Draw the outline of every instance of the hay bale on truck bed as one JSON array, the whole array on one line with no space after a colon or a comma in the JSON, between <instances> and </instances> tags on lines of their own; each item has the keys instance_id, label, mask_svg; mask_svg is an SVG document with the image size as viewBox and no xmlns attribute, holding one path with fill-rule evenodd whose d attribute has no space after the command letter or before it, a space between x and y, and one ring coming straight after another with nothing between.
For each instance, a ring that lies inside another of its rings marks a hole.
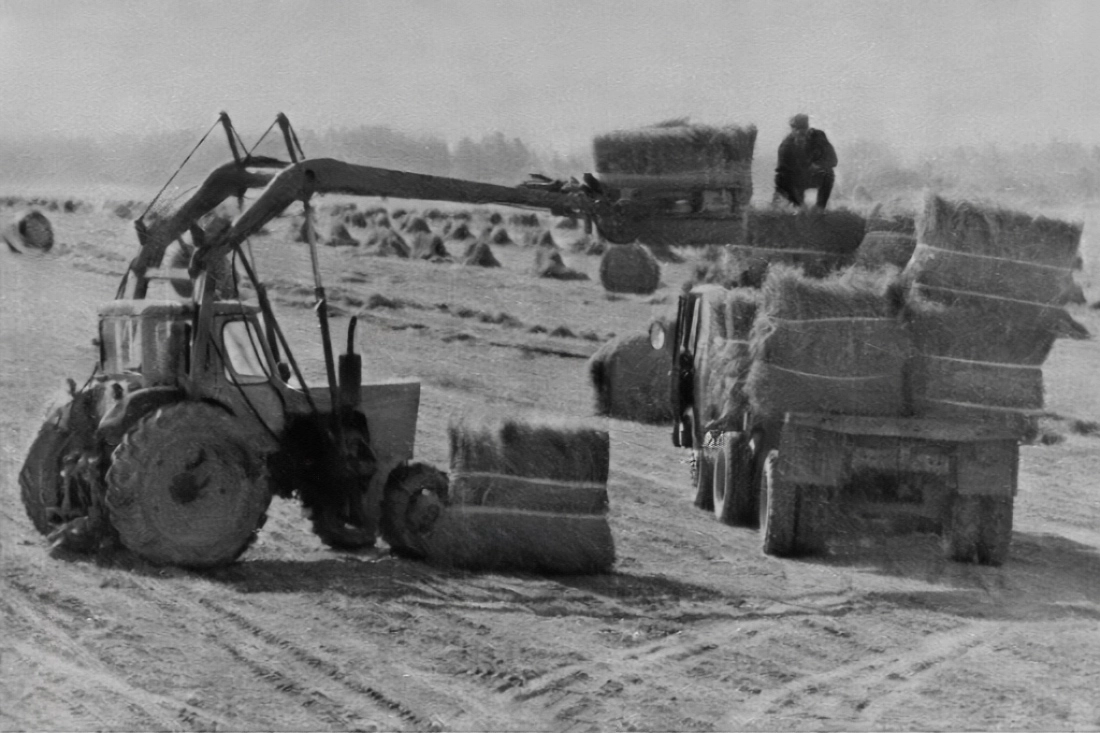
<instances>
[{"instance_id":1,"label":"hay bale on truck bed","mask_svg":"<svg viewBox=\"0 0 1100 733\"><path fill-rule=\"evenodd\" d=\"M466 418L452 421L448 430L451 453L449 504L424 538L428 560L434 564L473 570L523 570L563 574L603 573L610 571L615 559L614 543L607 517L608 507L607 484L610 448L608 433L574 420L532 417L519 418Z\"/></svg>"},{"instance_id":2,"label":"hay bale on truck bed","mask_svg":"<svg viewBox=\"0 0 1100 733\"><path fill-rule=\"evenodd\" d=\"M856 252L853 266L873 270L888 266L896 268L900 270L906 267L912 256L917 244L915 235L900 232L878 231L867 231Z\"/></svg>"},{"instance_id":3,"label":"hay bale on truck bed","mask_svg":"<svg viewBox=\"0 0 1100 733\"><path fill-rule=\"evenodd\" d=\"M672 421L671 396L672 338L666 338L666 346L659 350L653 349L647 334L617 337L605 343L590 358L587 365L589 377L594 391L597 415L650 424L666 424Z\"/></svg>"},{"instance_id":4,"label":"hay bale on truck bed","mask_svg":"<svg viewBox=\"0 0 1100 733\"><path fill-rule=\"evenodd\" d=\"M698 288L701 293L698 322L698 334L694 359L694 406L702 431L736 431L741 429L743 415L750 402L744 388L752 362L749 339L760 302L760 292L749 288L727 289L711 285Z\"/></svg>"},{"instance_id":5,"label":"hay bale on truck bed","mask_svg":"<svg viewBox=\"0 0 1100 733\"><path fill-rule=\"evenodd\" d=\"M692 125L683 119L632 130L617 131L597 136L594 140L594 159L600 179L613 187L634 189L711 188L727 188L735 190L739 200L750 201L752 192L751 166L757 131L755 127Z\"/></svg>"},{"instance_id":6,"label":"hay bale on truck bed","mask_svg":"<svg viewBox=\"0 0 1100 733\"><path fill-rule=\"evenodd\" d=\"M809 277L824 277L851 264L865 235L866 221L857 213L843 209L821 211L814 209L791 211L777 208L757 209L750 208L747 213L746 236L743 257L752 258L765 264L776 262L801 266Z\"/></svg>"},{"instance_id":7,"label":"hay bale on truck bed","mask_svg":"<svg viewBox=\"0 0 1100 733\"><path fill-rule=\"evenodd\" d=\"M897 316L896 279L886 276L874 277L857 270L825 280L808 279L794 268L773 264L762 289L762 301L751 335L752 364L745 388L754 411L763 415L781 415L786 412L816 412L876 416L899 416L906 413L904 370L911 346L905 326Z\"/></svg>"},{"instance_id":8,"label":"hay bale on truck bed","mask_svg":"<svg viewBox=\"0 0 1100 733\"><path fill-rule=\"evenodd\" d=\"M599 277L604 289L610 292L621 293L650 294L656 291L660 283L660 267L652 253L645 247L638 243L623 245L609 245L601 258L599 269Z\"/></svg>"}]
</instances>

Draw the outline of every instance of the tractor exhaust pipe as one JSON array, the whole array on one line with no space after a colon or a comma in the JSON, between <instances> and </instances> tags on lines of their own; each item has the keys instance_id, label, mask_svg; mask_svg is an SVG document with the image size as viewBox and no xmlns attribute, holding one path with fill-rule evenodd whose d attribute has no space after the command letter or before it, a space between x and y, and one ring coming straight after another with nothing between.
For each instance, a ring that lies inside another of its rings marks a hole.
<instances>
[{"instance_id":1,"label":"tractor exhaust pipe","mask_svg":"<svg viewBox=\"0 0 1100 733\"><path fill-rule=\"evenodd\" d=\"M338 367L340 407L344 409L351 409L358 403L362 378L362 357L354 351L355 330L357 325L357 317L352 316L348 326L347 343L346 352L338 357Z\"/></svg>"}]
</instances>

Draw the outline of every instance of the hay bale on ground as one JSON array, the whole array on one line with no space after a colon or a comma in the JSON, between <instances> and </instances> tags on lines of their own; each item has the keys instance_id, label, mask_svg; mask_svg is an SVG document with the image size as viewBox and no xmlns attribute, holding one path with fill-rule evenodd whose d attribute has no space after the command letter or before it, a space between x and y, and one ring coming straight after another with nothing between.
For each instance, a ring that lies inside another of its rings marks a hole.
<instances>
[{"instance_id":1,"label":"hay bale on ground","mask_svg":"<svg viewBox=\"0 0 1100 733\"><path fill-rule=\"evenodd\" d=\"M451 449L449 504L423 539L429 563L473 570L523 570L552 573L582 574L608 572L614 564L615 548L607 518L608 502L606 486L610 449L608 433L573 420L532 418L469 418L451 421L448 431Z\"/></svg>"},{"instance_id":2,"label":"hay bale on ground","mask_svg":"<svg viewBox=\"0 0 1100 733\"><path fill-rule=\"evenodd\" d=\"M652 424L666 424L672 421L671 395L672 339L667 337L665 349L657 350L652 348L647 334L617 337L605 343L589 360L587 365L590 382L594 390L596 414L636 422Z\"/></svg>"},{"instance_id":3,"label":"hay bale on ground","mask_svg":"<svg viewBox=\"0 0 1100 733\"><path fill-rule=\"evenodd\" d=\"M509 245L514 244L514 241L504 227L499 226L494 229L491 232L488 239L489 243L499 245Z\"/></svg>"},{"instance_id":4,"label":"hay bale on ground","mask_svg":"<svg viewBox=\"0 0 1100 733\"><path fill-rule=\"evenodd\" d=\"M698 420L703 430L737 431L741 429L743 415L749 404L745 386L752 363L750 340L752 328L761 299L759 291L747 288L727 289L712 285L699 287L700 297L698 328L694 359L695 378L693 399Z\"/></svg>"},{"instance_id":5,"label":"hay bale on ground","mask_svg":"<svg viewBox=\"0 0 1100 733\"><path fill-rule=\"evenodd\" d=\"M365 254L383 257L397 257L406 259L410 258L410 248L403 238L394 230L387 228L378 228L369 233L366 240Z\"/></svg>"},{"instance_id":6,"label":"hay bale on ground","mask_svg":"<svg viewBox=\"0 0 1100 733\"><path fill-rule=\"evenodd\" d=\"M468 245L462 259L462 264L469 266L492 267L501 267L501 263L496 259L491 249L487 243L479 241L474 241Z\"/></svg>"},{"instance_id":7,"label":"hay bale on ground","mask_svg":"<svg viewBox=\"0 0 1100 733\"><path fill-rule=\"evenodd\" d=\"M331 227L329 236L324 245L331 247L358 247L361 243L353 237L352 237L346 226L341 222L334 222Z\"/></svg>"},{"instance_id":8,"label":"hay bale on ground","mask_svg":"<svg viewBox=\"0 0 1100 733\"><path fill-rule=\"evenodd\" d=\"M55 244L54 233L49 219L38 210L33 209L16 217L9 227L0 235L11 251L19 253L45 253L50 251Z\"/></svg>"},{"instance_id":9,"label":"hay bale on ground","mask_svg":"<svg viewBox=\"0 0 1100 733\"><path fill-rule=\"evenodd\" d=\"M904 269L912 256L917 243L914 235L901 232L885 231L868 231L864 237L855 255L854 266L872 270L887 266Z\"/></svg>"},{"instance_id":10,"label":"hay bale on ground","mask_svg":"<svg viewBox=\"0 0 1100 733\"><path fill-rule=\"evenodd\" d=\"M646 294L654 293L660 283L660 267L650 251L639 243L625 245L612 245L607 248L600 261L599 273L601 283L608 292Z\"/></svg>"},{"instance_id":11,"label":"hay bale on ground","mask_svg":"<svg viewBox=\"0 0 1100 733\"><path fill-rule=\"evenodd\" d=\"M474 237L466 221L461 221L449 231L447 235L449 240L461 241L472 238Z\"/></svg>"},{"instance_id":12,"label":"hay bale on ground","mask_svg":"<svg viewBox=\"0 0 1100 733\"><path fill-rule=\"evenodd\" d=\"M772 264L762 289L762 303L750 336L753 362L745 387L753 409L761 415L781 415L786 412L821 412L856 415L899 416L907 412L904 371L912 345L904 324L897 316L896 279L887 276L873 277L858 270L825 280L808 279L795 269Z\"/></svg>"},{"instance_id":13,"label":"hay bale on ground","mask_svg":"<svg viewBox=\"0 0 1100 733\"><path fill-rule=\"evenodd\" d=\"M429 233L418 232L409 236L408 240L410 251L410 258L432 260L438 258L450 259L450 255L444 245L442 238L438 235Z\"/></svg>"},{"instance_id":14,"label":"hay bale on ground","mask_svg":"<svg viewBox=\"0 0 1100 733\"><path fill-rule=\"evenodd\" d=\"M538 277L562 280L589 280L588 275L573 269L565 265L559 249L555 247L541 246L536 247L534 271Z\"/></svg>"}]
</instances>

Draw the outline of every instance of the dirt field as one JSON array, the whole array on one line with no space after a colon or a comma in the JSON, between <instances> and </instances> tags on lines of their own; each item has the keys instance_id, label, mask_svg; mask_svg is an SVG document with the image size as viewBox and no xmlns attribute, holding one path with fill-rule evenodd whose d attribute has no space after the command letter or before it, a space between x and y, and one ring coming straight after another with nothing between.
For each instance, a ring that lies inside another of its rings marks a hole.
<instances>
[{"instance_id":1,"label":"dirt field","mask_svg":"<svg viewBox=\"0 0 1100 733\"><path fill-rule=\"evenodd\" d=\"M48 398L70 376L81 384L92 370L96 306L112 297L136 242L131 225L97 204L74 213L48 212L65 252L43 259L0 254L0 533L1 543L0 730L153 730L755 730L1100 729L1100 436L1087 421L1100 421L1100 340L1060 342L1046 365L1048 443L1022 447L1011 559L1000 569L945 562L936 537L868 538L816 560L781 560L762 555L757 531L726 527L692 507L686 454L670 445L669 429L608 420L611 437L610 517L619 556L611 576L562 578L447 572L389 556L386 546L356 554L330 552L313 536L295 504L276 499L258 543L233 567L206 574L154 567L121 552L97 560L50 553L20 505L16 476ZM417 457L445 469L447 417L477 404L591 416L593 403L584 361L610 334L643 332L652 316L669 312L692 264L666 265L657 296L607 297L596 279L598 258L567 254L565 262L594 276L589 282L540 281L528 273L535 255L523 247L495 247L501 270L361 257L352 250L324 249L323 264L334 305L350 314L379 293L400 307L363 309L359 340L367 379L416 375L423 381ZM277 310L309 378L321 383L323 371L315 318L295 286L310 282L307 250L284 236L289 217L252 242L262 278L274 282ZM1091 258L1084 280L1090 303L1100 299L1100 266ZM1072 314L1100 336L1100 311L1074 306ZM481 314L508 314L515 321L481 322ZM0 208L5 225L14 211Z\"/></svg>"}]
</instances>

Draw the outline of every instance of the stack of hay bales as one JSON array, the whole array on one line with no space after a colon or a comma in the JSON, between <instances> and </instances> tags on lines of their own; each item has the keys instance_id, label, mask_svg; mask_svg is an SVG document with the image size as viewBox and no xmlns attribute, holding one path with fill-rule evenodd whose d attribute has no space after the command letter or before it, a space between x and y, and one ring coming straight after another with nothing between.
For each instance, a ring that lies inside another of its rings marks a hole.
<instances>
[{"instance_id":1,"label":"stack of hay bales","mask_svg":"<svg viewBox=\"0 0 1100 733\"><path fill-rule=\"evenodd\" d=\"M761 290L761 303L751 334L752 363L745 387L755 413L777 415L789 412L805 412L873 416L901 416L906 413L905 368L911 343L904 324L897 316L896 282L888 277L871 277L856 270L824 280L806 278L798 269L773 264Z\"/></svg>"},{"instance_id":2,"label":"stack of hay bales","mask_svg":"<svg viewBox=\"0 0 1100 733\"><path fill-rule=\"evenodd\" d=\"M955 418L1002 426L1026 436L1043 407L1042 364L1059 334L1076 332L1075 324L1061 306L1073 286L1072 271L1077 258L1082 227L1077 224L930 196L917 230L918 244L903 274L910 286L906 311L916 350L910 374L913 413L920 416Z\"/></svg>"},{"instance_id":3,"label":"stack of hay bales","mask_svg":"<svg viewBox=\"0 0 1100 733\"><path fill-rule=\"evenodd\" d=\"M753 325L760 303L760 291L745 288L727 289L714 284L696 288L701 294L699 300L698 332L694 357L694 393L693 400L702 432L715 431L741 431L744 414L749 402L745 387L752 363L750 340Z\"/></svg>"},{"instance_id":4,"label":"stack of hay bales","mask_svg":"<svg viewBox=\"0 0 1100 733\"><path fill-rule=\"evenodd\" d=\"M594 155L597 172L603 182L618 189L655 190L680 189L692 190L711 189L728 189L733 192L738 208L748 205L752 195L751 163L757 132L755 127L691 125L685 120L675 120L634 130L613 132L595 137Z\"/></svg>"},{"instance_id":5,"label":"stack of hay bales","mask_svg":"<svg viewBox=\"0 0 1100 733\"><path fill-rule=\"evenodd\" d=\"M663 349L653 349L647 334L615 337L601 346L588 361L588 373L594 391L597 415L650 424L664 424L672 421L671 397L672 337L667 337ZM667 323L663 325L667 334L669 330Z\"/></svg>"},{"instance_id":6,"label":"stack of hay bales","mask_svg":"<svg viewBox=\"0 0 1100 733\"><path fill-rule=\"evenodd\" d=\"M550 573L581 574L609 572L615 560L614 543L607 517L609 505L607 491L610 446L608 433L578 422L555 418L505 418L469 417L452 421L448 429L451 451L449 504L422 539L428 560L435 564L474 570L526 570Z\"/></svg>"},{"instance_id":7,"label":"stack of hay bales","mask_svg":"<svg viewBox=\"0 0 1100 733\"><path fill-rule=\"evenodd\" d=\"M656 291L660 283L660 267L650 250L638 243L622 245L609 245L600 260L599 275L601 283L606 291L618 293L650 294Z\"/></svg>"}]
</instances>

